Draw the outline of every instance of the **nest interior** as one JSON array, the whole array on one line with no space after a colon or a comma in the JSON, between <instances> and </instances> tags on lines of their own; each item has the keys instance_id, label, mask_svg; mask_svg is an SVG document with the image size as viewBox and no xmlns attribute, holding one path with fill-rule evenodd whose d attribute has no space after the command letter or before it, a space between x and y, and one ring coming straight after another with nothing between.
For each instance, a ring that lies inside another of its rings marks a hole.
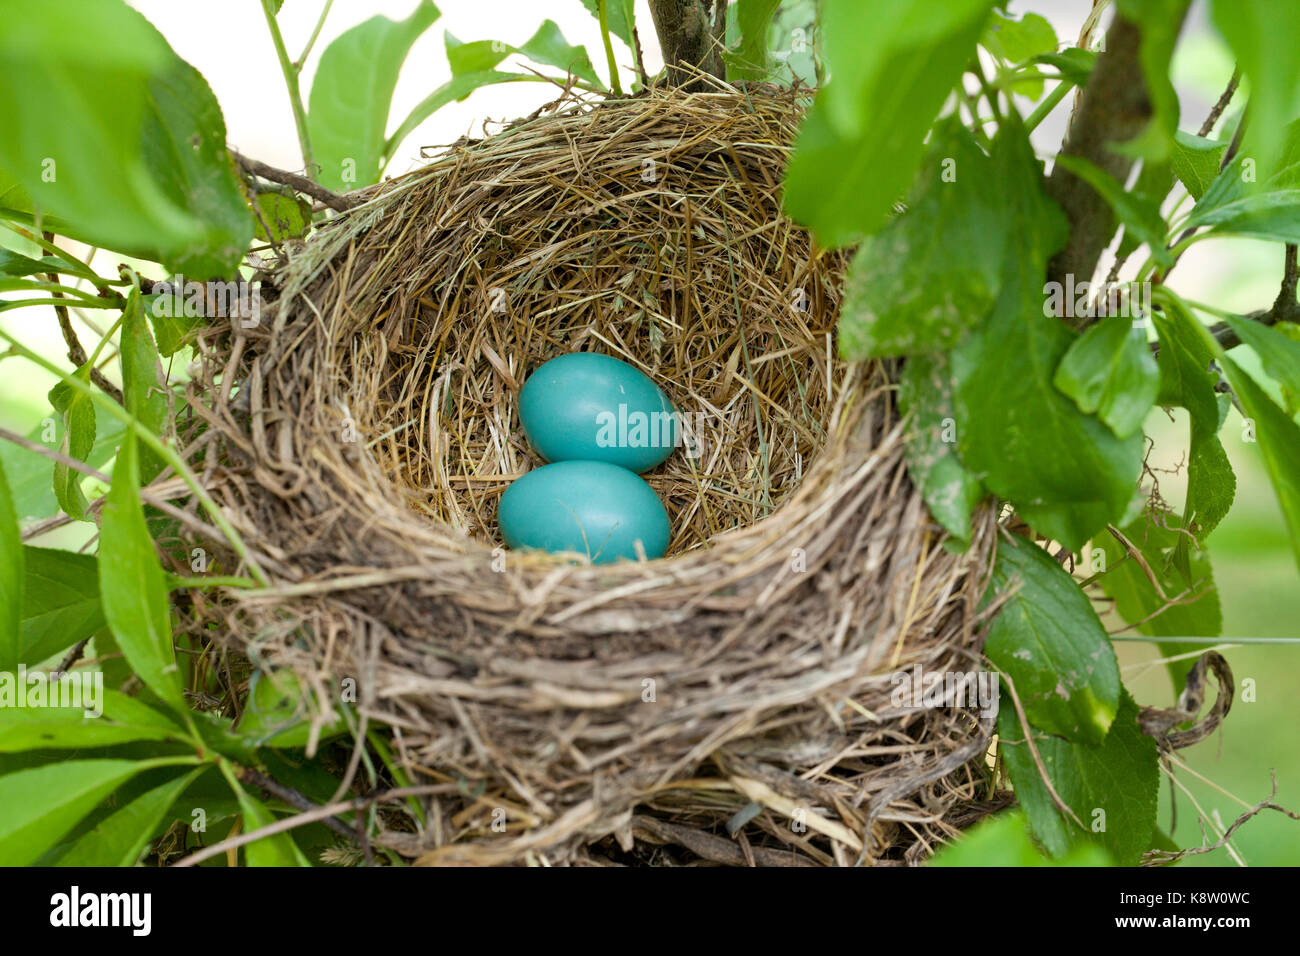
<instances>
[{"instance_id":1,"label":"nest interior","mask_svg":"<svg viewBox=\"0 0 1300 956\"><path fill-rule=\"evenodd\" d=\"M913 667L949 672L978 669L982 597L996 525L984 514L967 553L948 551L905 472L906 425L896 413L889 368L837 361L832 338L845 262L780 215L780 178L805 100L792 91L725 89L688 95L664 92L600 104L572 102L484 139L453 146L427 167L364 192L362 204L282 254L260 320L203 330L191 400L202 417L188 445L197 470L247 544L231 565L255 561L273 581L267 590L224 593L196 610L196 628L215 615L253 661L294 668L314 691L313 721L330 718L343 678L355 678L360 716L392 727L396 753L415 781L428 783L426 820L383 832L388 845L428 863L591 862L833 863L915 861L980 812L990 725L967 707L915 710L893 704L894 674ZM643 368L698 425L697 453L679 451L647 477L668 506L674 536L666 559L599 566L501 550L494 509L508 483L537 464L517 420L517 393L530 371L555 354L603 351Z\"/></svg>"}]
</instances>

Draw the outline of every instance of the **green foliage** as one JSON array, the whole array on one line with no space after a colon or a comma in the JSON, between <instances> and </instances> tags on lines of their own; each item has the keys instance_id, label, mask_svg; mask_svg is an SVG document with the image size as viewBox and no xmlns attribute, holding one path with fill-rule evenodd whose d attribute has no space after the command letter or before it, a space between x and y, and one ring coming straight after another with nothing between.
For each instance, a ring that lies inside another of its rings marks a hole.
<instances>
[{"instance_id":1,"label":"green foliage","mask_svg":"<svg viewBox=\"0 0 1300 956\"><path fill-rule=\"evenodd\" d=\"M1147 245L1156 264L1164 268L1172 266L1174 259L1165 244L1166 229L1159 202L1135 192L1129 192L1109 174L1080 158L1068 156L1059 156L1057 162L1093 187L1112 208L1129 233L1137 240Z\"/></svg>"},{"instance_id":2,"label":"green foliage","mask_svg":"<svg viewBox=\"0 0 1300 956\"><path fill-rule=\"evenodd\" d=\"M769 27L780 5L780 0L737 0L737 23L741 36L741 41L737 49L727 57L728 77L737 80L762 80L768 78L770 60L768 49L768 35Z\"/></svg>"},{"instance_id":3,"label":"green foliage","mask_svg":"<svg viewBox=\"0 0 1300 956\"><path fill-rule=\"evenodd\" d=\"M829 247L844 246L878 230L893 202L905 194L923 154L922 139L972 54L991 5L990 0L963 0L938 6L923 0L903 0L886 8L850 0L826 0L822 9L821 29L826 57L833 65L834 79L821 90L803 122L785 184L784 206L791 217L811 228L820 242ZM865 35L872 38L870 45L859 42Z\"/></svg>"},{"instance_id":4,"label":"green foliage","mask_svg":"<svg viewBox=\"0 0 1300 956\"><path fill-rule=\"evenodd\" d=\"M861 245L849 270L840 316L839 347L844 358L859 360L872 357L913 354L952 347L992 307L1000 286L1006 240L1013 228L1008 207L1001 197L994 162L979 149L969 131L951 119L935 130L927 160L918 178L906 211Z\"/></svg>"},{"instance_id":5,"label":"green foliage","mask_svg":"<svg viewBox=\"0 0 1300 956\"><path fill-rule=\"evenodd\" d=\"M127 867L136 865L153 835L164 821L168 812L186 789L206 768L200 768L178 776L146 792L99 822L93 829L81 836L57 862L57 866L107 867Z\"/></svg>"},{"instance_id":6,"label":"green foliage","mask_svg":"<svg viewBox=\"0 0 1300 956\"><path fill-rule=\"evenodd\" d=\"M169 411L168 395L160 364L160 357L142 310L139 290L132 290L124 311L120 337L120 346L125 408L149 431L158 435L166 434ZM139 484L146 485L163 470L164 462L151 449L142 449L139 458Z\"/></svg>"},{"instance_id":7,"label":"green foliage","mask_svg":"<svg viewBox=\"0 0 1300 956\"><path fill-rule=\"evenodd\" d=\"M1140 24L1141 34L1139 57L1154 116L1144 132L1129 142L1115 146L1121 151L1131 152L1154 162L1167 161L1172 150L1179 119L1179 100L1170 78L1170 64L1180 28L1190 5L1190 0L1117 0L1119 14Z\"/></svg>"},{"instance_id":8,"label":"green foliage","mask_svg":"<svg viewBox=\"0 0 1300 956\"><path fill-rule=\"evenodd\" d=\"M1214 24L1227 40L1240 67L1250 82L1252 119L1246 144L1246 154L1259 157L1261 163L1267 163L1282 147L1285 126L1300 115L1300 46L1295 42L1300 33L1300 5L1290 0L1253 0L1245 4L1238 0L1213 0L1211 9Z\"/></svg>"},{"instance_id":9,"label":"green foliage","mask_svg":"<svg viewBox=\"0 0 1300 956\"><path fill-rule=\"evenodd\" d=\"M258 239L279 242L303 236L310 227L312 210L310 202L289 193L274 191L266 191L258 194L254 201L256 224L255 234ZM159 350L163 348L160 335ZM157 332L157 320L154 328Z\"/></svg>"},{"instance_id":10,"label":"green foliage","mask_svg":"<svg viewBox=\"0 0 1300 956\"><path fill-rule=\"evenodd\" d=\"M25 566L25 557L17 515L4 469L0 465L0 671L11 671L19 660L21 649L21 623Z\"/></svg>"},{"instance_id":11,"label":"green foliage","mask_svg":"<svg viewBox=\"0 0 1300 956\"><path fill-rule=\"evenodd\" d=\"M121 0L72 0L56 5L34 5L5 0L0 3L0 18L7 26L0 38L0 96L7 104L7 135L0 139L0 166L11 184L2 190L7 215L30 222L44 215L46 227L89 242L161 262L170 270L205 278L232 270L252 236L252 225L225 150L225 127L214 97L198 73L177 57L156 29Z\"/></svg>"},{"instance_id":12,"label":"green foliage","mask_svg":"<svg viewBox=\"0 0 1300 956\"><path fill-rule=\"evenodd\" d=\"M96 431L96 418L94 405L84 392L60 381L49 393L50 404L59 415L63 435L60 453L65 457L85 462L94 444ZM56 461L54 465L54 492L60 508L71 517L78 520L86 520L87 500L82 490L82 473L63 462ZM89 381L89 367L85 367L76 373L83 383Z\"/></svg>"},{"instance_id":13,"label":"green foliage","mask_svg":"<svg viewBox=\"0 0 1300 956\"><path fill-rule=\"evenodd\" d=\"M1073 580L1041 547L1021 539L999 540L990 591L985 600L1011 595L990 628L984 653L997 668L1011 678L1030 720L1037 727L1087 745L1101 743L1116 714L1120 691L1120 679L1115 654L1090 602Z\"/></svg>"},{"instance_id":14,"label":"green foliage","mask_svg":"<svg viewBox=\"0 0 1300 956\"><path fill-rule=\"evenodd\" d=\"M1199 201L1219 174L1222 158L1228 144L1215 140L1177 131L1170 159L1173 173L1184 186L1195 200Z\"/></svg>"},{"instance_id":15,"label":"green foliage","mask_svg":"<svg viewBox=\"0 0 1300 956\"><path fill-rule=\"evenodd\" d=\"M902 414L913 416L912 429L907 446L908 470L920 487L931 514L950 534L963 543L969 543L971 518L975 507L986 494L982 482L962 465L955 451L955 422L952 404L953 383L949 369L949 358L944 352L913 357L905 364L899 386L899 403Z\"/></svg>"},{"instance_id":16,"label":"green foliage","mask_svg":"<svg viewBox=\"0 0 1300 956\"><path fill-rule=\"evenodd\" d=\"M607 21L610 32L630 47L633 43L632 30L635 22L634 11L634 0L606 0ZM599 0L580 0L593 17L599 17L598 6Z\"/></svg>"},{"instance_id":17,"label":"green foliage","mask_svg":"<svg viewBox=\"0 0 1300 956\"><path fill-rule=\"evenodd\" d=\"M1144 332L1123 315L1102 320L1090 328L1072 344L1060 363L1054 378L1054 384L1062 393L1073 399L1081 412L1095 414L1123 439L1137 432L1154 403L1159 389L1160 377L1156 361L1152 355Z\"/></svg>"},{"instance_id":18,"label":"green foliage","mask_svg":"<svg viewBox=\"0 0 1300 956\"><path fill-rule=\"evenodd\" d=\"M356 189L379 181L391 101L401 67L414 43L441 14L436 5L428 0L420 0L409 18L398 22L378 15L340 34L322 53L311 89L308 112L308 129L317 166L316 179L327 188L338 190Z\"/></svg>"},{"instance_id":19,"label":"green foliage","mask_svg":"<svg viewBox=\"0 0 1300 956\"><path fill-rule=\"evenodd\" d=\"M1058 859L1046 856L1033 841L1024 811L1016 810L997 814L972 828L959 840L942 848L933 856L928 865L934 867L1035 867L1054 866L1077 867L1101 867L1114 865L1106 850L1094 844L1080 844Z\"/></svg>"},{"instance_id":20,"label":"green foliage","mask_svg":"<svg viewBox=\"0 0 1300 956\"><path fill-rule=\"evenodd\" d=\"M1053 385L1056 370L1075 337L1062 323L1045 317L1043 283L1048 257L1063 244L1065 225L1059 209L1043 194L1038 164L1020 124L1008 123L992 145L999 193L1017 227L1008 235L1000 294L990 314L953 352L959 454L966 467L980 476L990 491L1009 500L1035 529L1077 551L1096 530L1125 513L1136 487L1143 443L1140 434L1121 439L1094 416L1086 414Z\"/></svg>"},{"instance_id":21,"label":"green foliage","mask_svg":"<svg viewBox=\"0 0 1300 956\"><path fill-rule=\"evenodd\" d=\"M1092 744L1035 734L1035 744L1055 793L1078 819L1078 824L1058 808L1034 761L1013 706L1004 699L999 714L999 748L1035 837L1048 852L1059 858L1091 843L1103 846L1119 865L1133 866L1152 844L1155 828L1159 775L1155 740L1144 735L1136 723L1138 708L1127 692L1123 692L1112 725L1102 741Z\"/></svg>"}]
</instances>

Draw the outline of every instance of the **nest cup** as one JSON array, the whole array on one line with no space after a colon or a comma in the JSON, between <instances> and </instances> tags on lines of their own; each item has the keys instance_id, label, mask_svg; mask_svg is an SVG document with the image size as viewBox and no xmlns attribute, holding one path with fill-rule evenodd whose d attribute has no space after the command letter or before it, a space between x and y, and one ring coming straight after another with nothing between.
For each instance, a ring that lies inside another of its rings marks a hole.
<instances>
[{"instance_id":1,"label":"nest cup","mask_svg":"<svg viewBox=\"0 0 1300 956\"><path fill-rule=\"evenodd\" d=\"M979 670L983 592L995 529L991 513L979 517L969 552L948 550L905 471L906 424L897 414L888 367L839 362L832 341L846 259L821 250L780 212L780 181L805 100L791 91L722 88L688 95L664 92L597 104L572 101L479 141L456 144L423 169L356 194L364 202L289 248L265 277L260 321L213 325L199 333L191 459L273 586L195 598L191 623L210 635L212 620L257 664L294 668L306 687L317 726L332 718L342 687L355 686L360 717L392 727L394 756L424 793L424 821L386 816L379 841L425 863L843 864L920 861L942 840L986 812L988 722L971 707L918 708L897 699L898 673ZM645 476L667 505L674 533L665 559L592 566L548 554L506 552L495 524L496 503L511 480L539 465L518 423L518 392L529 373L551 357L585 349L615 356L645 371L682 411L691 443Z\"/></svg>"}]
</instances>

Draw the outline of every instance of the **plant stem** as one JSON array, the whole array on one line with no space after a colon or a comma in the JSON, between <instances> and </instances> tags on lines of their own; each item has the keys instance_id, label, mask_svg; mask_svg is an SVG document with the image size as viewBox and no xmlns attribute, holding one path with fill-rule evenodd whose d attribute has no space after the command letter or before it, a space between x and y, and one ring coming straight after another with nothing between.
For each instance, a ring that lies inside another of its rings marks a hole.
<instances>
[{"instance_id":1,"label":"plant stem","mask_svg":"<svg viewBox=\"0 0 1300 956\"><path fill-rule=\"evenodd\" d=\"M1055 108L1064 98L1073 86L1069 81L1062 79L1060 83L1038 104L1025 121L1026 132L1032 132Z\"/></svg>"},{"instance_id":2,"label":"plant stem","mask_svg":"<svg viewBox=\"0 0 1300 956\"><path fill-rule=\"evenodd\" d=\"M263 586L269 586L269 580L221 509L202 487L197 478L177 453L134 416L110 398L73 375L66 373L55 364L29 349L3 329L0 329L0 338L9 343L13 352L42 367L94 402L97 406L133 430L137 436L181 477L208 513L216 526L226 537L232 548L247 565L251 574Z\"/></svg>"},{"instance_id":3,"label":"plant stem","mask_svg":"<svg viewBox=\"0 0 1300 956\"><path fill-rule=\"evenodd\" d=\"M607 0L598 0L598 16L610 77L610 86L616 96L621 96L622 92L607 19Z\"/></svg>"},{"instance_id":4,"label":"plant stem","mask_svg":"<svg viewBox=\"0 0 1300 956\"><path fill-rule=\"evenodd\" d=\"M314 178L314 162L306 118L298 82L298 70L289 58L273 7L272 0L262 0L263 10L273 42L288 91L306 172L309 178Z\"/></svg>"},{"instance_id":5,"label":"plant stem","mask_svg":"<svg viewBox=\"0 0 1300 956\"><path fill-rule=\"evenodd\" d=\"M333 0L326 0L325 4L315 27L302 53L293 64L295 72L300 72L304 65L321 31L333 4Z\"/></svg>"}]
</instances>

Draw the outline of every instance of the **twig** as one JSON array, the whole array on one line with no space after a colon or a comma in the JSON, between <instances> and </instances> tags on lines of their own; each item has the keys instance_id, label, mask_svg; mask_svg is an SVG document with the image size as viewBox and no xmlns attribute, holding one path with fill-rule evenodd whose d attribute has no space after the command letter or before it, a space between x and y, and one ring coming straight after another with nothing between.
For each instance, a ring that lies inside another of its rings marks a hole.
<instances>
[{"instance_id":1,"label":"twig","mask_svg":"<svg viewBox=\"0 0 1300 956\"><path fill-rule=\"evenodd\" d=\"M65 343L68 347L68 358L78 370L87 363L88 357L71 322L70 315L66 306L56 305L54 308ZM91 368L90 377L93 382L119 404L125 403L122 391L102 374L97 368ZM56 285L62 285L59 274L51 272L46 275L47 280ZM46 242L53 242L54 234L46 231L44 235ZM53 297L61 299L66 297L62 292L50 292Z\"/></svg>"},{"instance_id":2,"label":"twig","mask_svg":"<svg viewBox=\"0 0 1300 956\"><path fill-rule=\"evenodd\" d=\"M1154 849L1147 852L1142 859L1142 865L1165 864L1175 862L1189 856L1209 853L1227 846L1232 836L1241 826L1264 810L1271 810L1282 813L1294 820L1300 821L1300 814L1272 802L1277 792L1276 776L1271 771L1272 791L1269 798L1259 803L1239 816L1226 830L1221 838L1213 844L1201 847L1187 848L1176 852Z\"/></svg>"},{"instance_id":3,"label":"twig","mask_svg":"<svg viewBox=\"0 0 1300 956\"><path fill-rule=\"evenodd\" d=\"M456 792L456 784L433 784L398 788L347 801L334 803L274 822L257 830L228 839L198 851L175 863L172 867L189 867L249 843L346 812L367 809L377 803L423 795Z\"/></svg>"},{"instance_id":4,"label":"twig","mask_svg":"<svg viewBox=\"0 0 1300 956\"><path fill-rule=\"evenodd\" d=\"M1233 73L1226 88L1199 129L1198 136L1207 137L1230 102L1238 86L1240 79L1240 67L1234 69Z\"/></svg>"},{"instance_id":5,"label":"twig","mask_svg":"<svg viewBox=\"0 0 1300 956\"><path fill-rule=\"evenodd\" d=\"M1280 322L1300 322L1300 304L1297 300L1297 281L1300 276L1297 260L1297 245L1288 243L1285 250L1285 271L1278 297L1269 309L1256 311L1240 317L1267 326L1272 326ZM1226 351L1241 344L1241 339L1227 322L1220 322L1210 327L1209 331Z\"/></svg>"},{"instance_id":6,"label":"twig","mask_svg":"<svg viewBox=\"0 0 1300 956\"><path fill-rule=\"evenodd\" d=\"M1002 678L1006 683L1024 735L1024 741L1027 745L1041 778L1053 801L1058 808L1083 830L1087 829L1077 815L1063 800L1056 791L1036 746L1033 740L1033 731L1012 680L1009 675L1002 673Z\"/></svg>"},{"instance_id":7,"label":"twig","mask_svg":"<svg viewBox=\"0 0 1300 956\"><path fill-rule=\"evenodd\" d=\"M276 168L257 160L246 157L234 149L229 149L231 154L246 172L266 180L288 186L317 200L329 207L343 213L360 204L362 200L357 197L336 193L299 174Z\"/></svg>"},{"instance_id":8,"label":"twig","mask_svg":"<svg viewBox=\"0 0 1300 956\"><path fill-rule=\"evenodd\" d=\"M309 812L317 809L318 805L297 790L282 784L270 777L254 769L243 769L236 774L240 781L260 788L300 811ZM353 828L336 816L322 818L323 823L332 830L350 839L355 837Z\"/></svg>"}]
</instances>

